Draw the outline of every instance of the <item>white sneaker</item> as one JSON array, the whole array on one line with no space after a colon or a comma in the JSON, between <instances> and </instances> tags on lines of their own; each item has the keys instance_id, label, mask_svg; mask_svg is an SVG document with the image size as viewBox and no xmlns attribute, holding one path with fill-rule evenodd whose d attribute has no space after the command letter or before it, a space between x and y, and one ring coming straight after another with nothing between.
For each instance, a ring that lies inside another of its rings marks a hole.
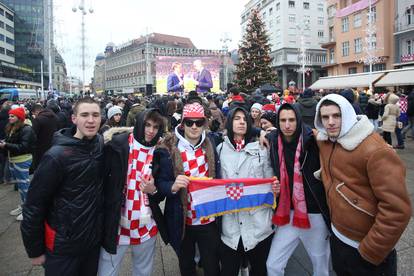
<instances>
[{"instance_id":1,"label":"white sneaker","mask_svg":"<svg viewBox=\"0 0 414 276\"><path fill-rule=\"evenodd\" d=\"M19 214L16 218L17 221L22 221L23 219L23 214Z\"/></svg>"},{"instance_id":2,"label":"white sneaker","mask_svg":"<svg viewBox=\"0 0 414 276\"><path fill-rule=\"evenodd\" d=\"M20 204L17 208L9 212L11 213L8 213L12 216L17 216L21 214L22 212L22 208Z\"/></svg>"}]
</instances>

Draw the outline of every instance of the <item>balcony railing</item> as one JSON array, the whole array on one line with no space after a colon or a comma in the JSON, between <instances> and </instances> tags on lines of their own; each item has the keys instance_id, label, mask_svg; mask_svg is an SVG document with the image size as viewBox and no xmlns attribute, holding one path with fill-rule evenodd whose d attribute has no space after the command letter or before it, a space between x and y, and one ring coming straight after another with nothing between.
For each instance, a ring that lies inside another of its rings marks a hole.
<instances>
[{"instance_id":1,"label":"balcony railing","mask_svg":"<svg viewBox=\"0 0 414 276\"><path fill-rule=\"evenodd\" d=\"M394 31L395 33L400 32L414 30L414 22L413 22L410 24L400 22L396 22L394 29Z\"/></svg>"}]
</instances>

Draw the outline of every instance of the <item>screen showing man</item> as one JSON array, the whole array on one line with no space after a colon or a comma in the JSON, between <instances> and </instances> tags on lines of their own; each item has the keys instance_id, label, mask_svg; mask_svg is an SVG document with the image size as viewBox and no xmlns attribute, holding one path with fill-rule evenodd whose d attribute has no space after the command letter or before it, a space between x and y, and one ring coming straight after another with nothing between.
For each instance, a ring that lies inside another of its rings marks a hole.
<instances>
[{"instance_id":1,"label":"screen showing man","mask_svg":"<svg viewBox=\"0 0 414 276\"><path fill-rule=\"evenodd\" d=\"M184 77L181 71L182 64L178 62L174 62L172 65L172 70L173 72L169 74L167 81L167 92L177 93L181 94L184 90L184 84L183 77Z\"/></svg>"}]
</instances>

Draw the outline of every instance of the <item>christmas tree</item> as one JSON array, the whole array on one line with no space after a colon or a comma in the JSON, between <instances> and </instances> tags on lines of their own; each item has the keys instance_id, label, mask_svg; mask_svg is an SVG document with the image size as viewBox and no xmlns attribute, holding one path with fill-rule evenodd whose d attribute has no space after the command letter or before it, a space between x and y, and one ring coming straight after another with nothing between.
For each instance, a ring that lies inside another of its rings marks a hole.
<instances>
[{"instance_id":1,"label":"christmas tree","mask_svg":"<svg viewBox=\"0 0 414 276\"><path fill-rule=\"evenodd\" d=\"M236 70L237 84L244 90L251 91L266 83L274 84L276 80L276 76L271 67L272 58L270 56L270 46L268 36L266 32L264 24L260 17L258 10L254 9L251 13L241 44L239 47L239 63Z\"/></svg>"}]
</instances>

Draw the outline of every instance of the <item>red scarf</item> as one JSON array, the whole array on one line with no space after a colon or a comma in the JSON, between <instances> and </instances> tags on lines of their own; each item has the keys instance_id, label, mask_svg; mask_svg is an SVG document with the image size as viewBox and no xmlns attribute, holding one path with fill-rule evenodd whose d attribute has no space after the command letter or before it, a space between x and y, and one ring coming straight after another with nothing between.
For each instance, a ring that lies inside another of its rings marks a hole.
<instances>
[{"instance_id":1,"label":"red scarf","mask_svg":"<svg viewBox=\"0 0 414 276\"><path fill-rule=\"evenodd\" d=\"M310 223L308 217L302 176L301 171L301 166L299 160L302 144L302 134L299 138L296 150L294 164L293 188L292 199L294 210L294 212L292 225L304 229L310 228ZM271 220L275 225L282 226L288 224L290 221L290 211L291 207L289 177L286 167L282 139L279 134L278 141L278 149L280 172L280 190L279 203L276 212Z\"/></svg>"},{"instance_id":2,"label":"red scarf","mask_svg":"<svg viewBox=\"0 0 414 276\"><path fill-rule=\"evenodd\" d=\"M245 144L245 140L243 139L241 140L234 140L236 147L236 151L239 152L244 148Z\"/></svg>"}]
</instances>

